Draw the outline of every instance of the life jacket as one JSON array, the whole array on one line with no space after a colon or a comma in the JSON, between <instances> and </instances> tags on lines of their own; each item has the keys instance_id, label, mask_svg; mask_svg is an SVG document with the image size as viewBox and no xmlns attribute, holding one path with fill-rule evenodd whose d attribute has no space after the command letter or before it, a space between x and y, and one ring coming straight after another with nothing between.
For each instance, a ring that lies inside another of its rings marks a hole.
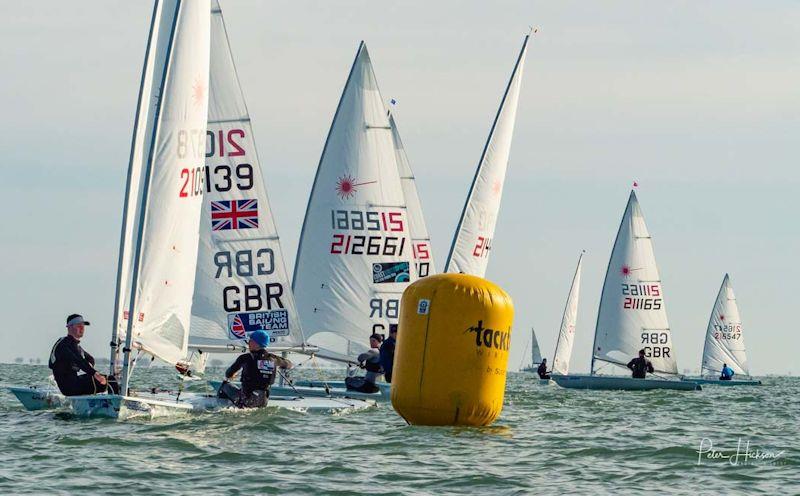
<instances>
[{"instance_id":1,"label":"life jacket","mask_svg":"<svg viewBox=\"0 0 800 496\"><path fill-rule=\"evenodd\" d=\"M369 372L378 373L382 373L383 369L380 363L380 359L373 359L366 361L364 365L365 369Z\"/></svg>"}]
</instances>

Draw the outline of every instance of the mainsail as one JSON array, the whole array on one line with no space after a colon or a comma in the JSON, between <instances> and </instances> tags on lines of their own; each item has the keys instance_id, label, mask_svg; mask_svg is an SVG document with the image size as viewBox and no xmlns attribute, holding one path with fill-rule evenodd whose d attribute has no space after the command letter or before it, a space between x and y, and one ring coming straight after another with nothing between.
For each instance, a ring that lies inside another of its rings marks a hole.
<instances>
[{"instance_id":1,"label":"mainsail","mask_svg":"<svg viewBox=\"0 0 800 496\"><path fill-rule=\"evenodd\" d=\"M136 217L137 239L130 277L133 290L128 307L126 348L134 347L170 363L176 363L186 358L186 354L197 253L199 224L203 190L202 179L208 100L209 48L209 2L205 1L164 0L156 5L154 27L149 44L148 55L163 54L154 61L151 74L146 73L149 61L145 63L145 75L161 83L143 82L142 98L157 98L152 117L152 125L146 126L147 134L141 141L134 135L134 147L145 146L141 154L145 161L141 189L141 200ZM129 195L126 199L126 213L135 206L136 200ZM125 383L128 375L129 351L125 355ZM128 295L121 295L125 302ZM137 133L141 123L137 121Z\"/></svg>"},{"instance_id":2,"label":"mainsail","mask_svg":"<svg viewBox=\"0 0 800 496\"><path fill-rule=\"evenodd\" d=\"M736 374L748 376L750 375L743 335L742 323L735 295L728 274L724 278L716 299L708 324L703 354L701 374L712 374L717 375L721 372L723 364L727 364Z\"/></svg>"},{"instance_id":3,"label":"mainsail","mask_svg":"<svg viewBox=\"0 0 800 496\"><path fill-rule=\"evenodd\" d=\"M248 111L238 78L221 9L217 0L213 0L211 8L211 49L208 123L205 143L204 194L199 233L199 245L192 310L190 347L214 351L231 344L244 344L246 337L255 330L262 329L269 331L274 346L300 346L304 341L277 231L264 182Z\"/></svg>"},{"instance_id":4,"label":"mainsail","mask_svg":"<svg viewBox=\"0 0 800 496\"><path fill-rule=\"evenodd\" d=\"M407 206L407 210L413 254L416 267L416 272L419 277L423 277L436 273L430 238L423 213L420 199L418 194L414 175L412 170L395 122L394 116L390 114L389 119L400 177L402 182L402 187Z\"/></svg>"},{"instance_id":5,"label":"mainsail","mask_svg":"<svg viewBox=\"0 0 800 496\"><path fill-rule=\"evenodd\" d=\"M643 348L658 373L677 374L677 366L664 301L664 294L654 254L652 239L647 229L635 192L632 191L618 231L608 266L601 297L595 333L592 364L592 374L595 370L595 359L623 366Z\"/></svg>"},{"instance_id":6,"label":"mainsail","mask_svg":"<svg viewBox=\"0 0 800 496\"><path fill-rule=\"evenodd\" d=\"M542 358L539 344L537 339L533 328L531 328L531 360L533 366L537 366L542 363Z\"/></svg>"},{"instance_id":7,"label":"mainsail","mask_svg":"<svg viewBox=\"0 0 800 496\"><path fill-rule=\"evenodd\" d=\"M401 293L410 282L416 279L407 212L388 115L379 91L366 45L361 42L324 146L307 207L296 260L293 287L307 337L322 334L338 336L339 343L352 350L350 343L363 348L372 332L387 332L389 324L397 322Z\"/></svg>"},{"instance_id":8,"label":"mainsail","mask_svg":"<svg viewBox=\"0 0 800 496\"><path fill-rule=\"evenodd\" d=\"M480 159L454 238L444 272L472 274L481 277L485 276L501 201L514 127L527 46L530 35L525 38Z\"/></svg>"},{"instance_id":9,"label":"mainsail","mask_svg":"<svg viewBox=\"0 0 800 496\"><path fill-rule=\"evenodd\" d=\"M570 360L573 348L574 336L577 319L577 315L583 254L581 252L573 278L563 314L552 365L552 371L558 374L567 375L568 373Z\"/></svg>"}]
</instances>

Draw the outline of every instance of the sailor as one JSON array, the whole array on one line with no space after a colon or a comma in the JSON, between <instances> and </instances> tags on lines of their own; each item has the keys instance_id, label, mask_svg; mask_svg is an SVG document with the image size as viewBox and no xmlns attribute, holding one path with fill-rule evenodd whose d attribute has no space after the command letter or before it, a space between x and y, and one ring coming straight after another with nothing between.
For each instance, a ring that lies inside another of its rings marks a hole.
<instances>
[{"instance_id":1,"label":"sailor","mask_svg":"<svg viewBox=\"0 0 800 496\"><path fill-rule=\"evenodd\" d=\"M651 362L645 358L645 349L640 349L638 358L634 358L626 365L632 372L632 377L644 379L647 373L654 373L654 368Z\"/></svg>"},{"instance_id":2,"label":"sailor","mask_svg":"<svg viewBox=\"0 0 800 496\"><path fill-rule=\"evenodd\" d=\"M538 376L539 374L540 379L544 379L549 380L551 377L549 373L547 371L547 363L546 358L543 358L542 361L537 370Z\"/></svg>"},{"instance_id":3,"label":"sailor","mask_svg":"<svg viewBox=\"0 0 800 496\"><path fill-rule=\"evenodd\" d=\"M113 376L106 377L94 368L95 359L80 346L80 342L84 335L86 326L91 324L78 314L70 314L66 320L67 335L57 340L52 349L48 363L60 391L66 396L89 395L107 391L109 385L115 394L117 390L116 382Z\"/></svg>"},{"instance_id":4,"label":"sailor","mask_svg":"<svg viewBox=\"0 0 800 496\"><path fill-rule=\"evenodd\" d=\"M379 352L380 356L380 364L384 373L384 379L387 383L391 383L392 376L398 326L397 324L389 324L389 336L380 346Z\"/></svg>"},{"instance_id":5,"label":"sailor","mask_svg":"<svg viewBox=\"0 0 800 496\"><path fill-rule=\"evenodd\" d=\"M358 355L359 366L365 369L366 373L364 377L347 377L345 380L347 390L368 393L374 393L380 390L376 383L383 373L378 349L383 341L383 335L375 333L370 336L370 349L367 351Z\"/></svg>"},{"instance_id":6,"label":"sailor","mask_svg":"<svg viewBox=\"0 0 800 496\"><path fill-rule=\"evenodd\" d=\"M248 345L249 352L240 355L236 360L225 372L225 378L217 396L230 400L236 406L240 408L256 408L266 406L269 396L270 388L274 381L277 372L276 368L290 369L294 366L290 361L270 353L265 349L271 340L269 334L263 330L257 330L250 334ZM229 382L241 369L241 390Z\"/></svg>"},{"instance_id":7,"label":"sailor","mask_svg":"<svg viewBox=\"0 0 800 496\"><path fill-rule=\"evenodd\" d=\"M727 366L727 363L724 363L723 366L719 380L725 380L729 381L732 380L734 373L733 369Z\"/></svg>"}]
</instances>

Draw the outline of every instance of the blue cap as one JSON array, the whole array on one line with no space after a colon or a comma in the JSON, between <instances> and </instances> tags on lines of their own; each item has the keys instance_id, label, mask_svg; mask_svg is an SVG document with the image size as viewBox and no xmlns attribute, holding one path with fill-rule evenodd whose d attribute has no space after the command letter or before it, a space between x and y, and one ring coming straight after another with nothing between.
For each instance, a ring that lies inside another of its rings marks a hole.
<instances>
[{"instance_id":1,"label":"blue cap","mask_svg":"<svg viewBox=\"0 0 800 496\"><path fill-rule=\"evenodd\" d=\"M268 347L270 340L270 336L268 332L264 330L258 330L251 333L249 337L250 339L262 347Z\"/></svg>"}]
</instances>

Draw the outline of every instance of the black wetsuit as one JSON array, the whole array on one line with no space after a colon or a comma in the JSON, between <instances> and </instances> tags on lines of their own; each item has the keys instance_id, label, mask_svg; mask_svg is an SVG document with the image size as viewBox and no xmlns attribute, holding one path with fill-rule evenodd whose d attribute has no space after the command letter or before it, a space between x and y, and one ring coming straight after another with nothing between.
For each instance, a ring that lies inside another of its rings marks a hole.
<instances>
[{"instance_id":1,"label":"black wetsuit","mask_svg":"<svg viewBox=\"0 0 800 496\"><path fill-rule=\"evenodd\" d=\"M349 377L345 378L346 389L350 391L354 391L366 393L375 393L381 390L376 384L377 381L384 372L381 363L379 351L371 349L357 356L358 361L363 363L363 367L366 371L365 377Z\"/></svg>"},{"instance_id":2,"label":"black wetsuit","mask_svg":"<svg viewBox=\"0 0 800 496\"><path fill-rule=\"evenodd\" d=\"M226 371L225 376L232 377L241 369L241 378L242 390L229 383L224 383L220 390L220 396L226 397L239 407L244 408L253 408L266 406L269 395L269 390L275 379L278 358L264 350L245 353L239 356L236 360Z\"/></svg>"},{"instance_id":3,"label":"black wetsuit","mask_svg":"<svg viewBox=\"0 0 800 496\"><path fill-rule=\"evenodd\" d=\"M81 348L78 341L68 335L58 340L52 349L48 365L52 370L55 379L60 391L67 396L86 395L106 391L106 386L99 383L94 377L96 371L94 367L95 359ZM81 371L86 374L78 375Z\"/></svg>"},{"instance_id":4,"label":"black wetsuit","mask_svg":"<svg viewBox=\"0 0 800 496\"><path fill-rule=\"evenodd\" d=\"M391 383L393 368L393 364L396 345L396 340L390 336L381 345L379 350L380 358L380 364L383 369L385 382Z\"/></svg>"},{"instance_id":5,"label":"black wetsuit","mask_svg":"<svg viewBox=\"0 0 800 496\"><path fill-rule=\"evenodd\" d=\"M644 357L636 357L629 362L627 366L632 372L632 378L639 378L643 379L646 378L646 373L653 373L654 369L652 363Z\"/></svg>"},{"instance_id":6,"label":"black wetsuit","mask_svg":"<svg viewBox=\"0 0 800 496\"><path fill-rule=\"evenodd\" d=\"M539 374L540 379L549 379L551 378L549 374L547 372L547 368L545 363L541 363L538 368L537 370L538 376Z\"/></svg>"}]
</instances>

